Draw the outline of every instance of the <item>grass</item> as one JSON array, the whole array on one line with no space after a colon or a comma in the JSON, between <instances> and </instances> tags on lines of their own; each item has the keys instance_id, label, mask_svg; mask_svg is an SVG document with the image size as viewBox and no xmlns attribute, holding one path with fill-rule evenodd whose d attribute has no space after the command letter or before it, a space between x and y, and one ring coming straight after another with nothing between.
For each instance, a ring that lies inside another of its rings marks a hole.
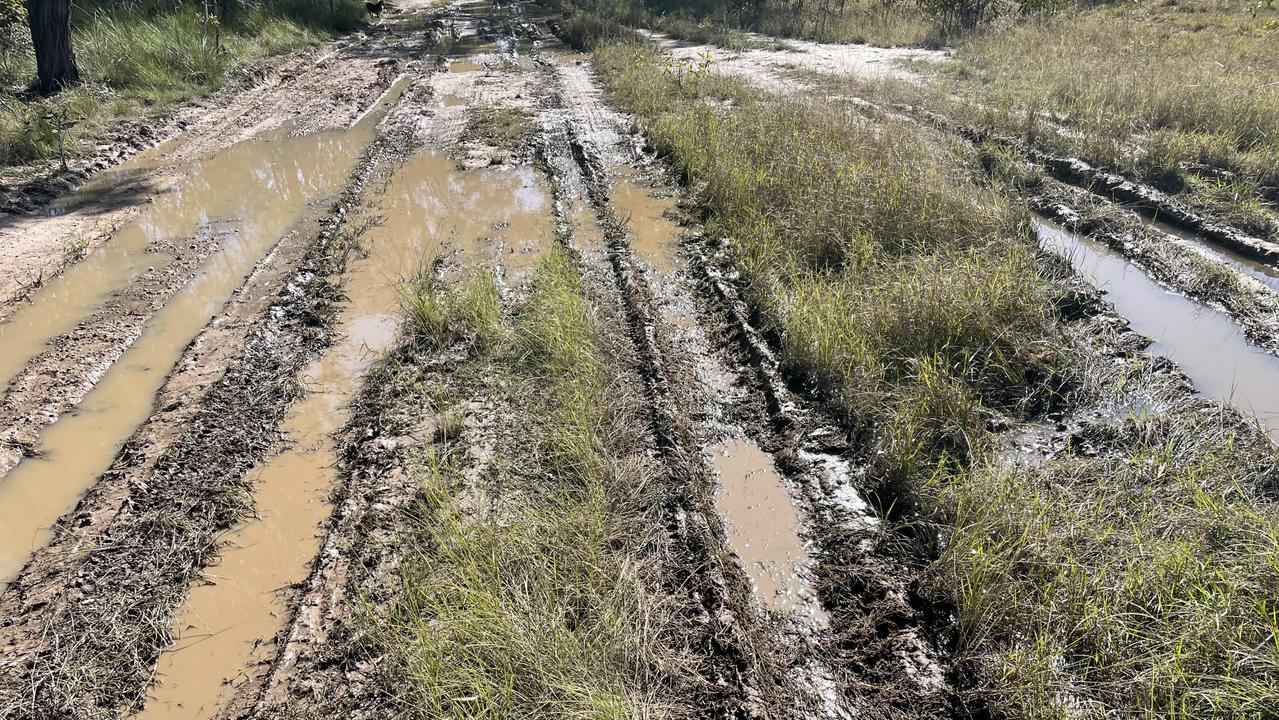
<instances>
[{"instance_id":1,"label":"grass","mask_svg":"<svg viewBox=\"0 0 1279 720\"><path fill-rule=\"evenodd\" d=\"M501 162L513 156L519 157L527 150L535 123L531 114L521 109L486 107L478 107L471 110L469 121L462 142L481 144L492 148L496 151L494 161Z\"/></svg>"},{"instance_id":2,"label":"grass","mask_svg":"<svg viewBox=\"0 0 1279 720\"><path fill-rule=\"evenodd\" d=\"M1000 718L1133 717L1266 717L1279 703L1279 656L1273 600L1279 563L1279 517L1274 449L1263 432L1228 411L1193 402L1149 417L1094 424L1082 445L1038 466L1009 469L999 462L998 418L1036 419L1135 384L1054 310L1069 290L1051 266L1037 262L1026 211L989 182L973 150L920 125L865 118L843 103L766 96L717 75L662 73L663 57L640 45L597 49L596 60L615 100L634 113L650 141L674 163L705 203L707 232L733 248L742 269L743 291L778 344L786 371L827 398L853 435L862 439L867 476L891 525L933 529L939 549L920 587L955 606L960 645L955 667L970 688L965 699Z\"/></svg>"},{"instance_id":3,"label":"grass","mask_svg":"<svg viewBox=\"0 0 1279 720\"><path fill-rule=\"evenodd\" d=\"M172 105L205 95L223 86L239 66L254 59L292 51L356 26L364 9L355 0L342 0L335 5L337 12L329 17L326 5L294 0L275 4L272 14L259 9L242 12L224 26L206 25L195 9L149 11L143 7L112 13L105 9L78 7L73 20L73 45L85 84L46 99L30 99L20 91L34 78L35 68L28 35L14 31L0 55L0 168L58 157L65 151L71 158L89 150L110 126L123 120L157 114Z\"/></svg>"},{"instance_id":4,"label":"grass","mask_svg":"<svg viewBox=\"0 0 1279 720\"><path fill-rule=\"evenodd\" d=\"M831 2L793 3L780 0L757 3L699 2L689 3L654 0L561 0L553 4L570 11L569 18L578 18L579 29L599 28L594 36L605 40L620 27L654 29L675 38L736 50L776 44L749 37L747 31L780 37L844 43L854 42L890 46L902 45L941 47L953 30L953 24L941 14L927 10L914 3L855 0L837 5ZM590 49L597 43L593 41L574 47Z\"/></svg>"},{"instance_id":5,"label":"grass","mask_svg":"<svg viewBox=\"0 0 1279 720\"><path fill-rule=\"evenodd\" d=\"M1036 274L1028 214L970 181L979 173L957 144L901 126L879 126L836 106L778 99L764 101L719 75L682 77L653 70L662 60L647 50L625 47L600 51L600 63L623 104L643 117L654 145L669 154L692 183L705 183L710 231L733 239L748 282L746 290L779 335L785 361L793 370L815 378L858 425L881 425L900 415L901 403L935 381L934 374L961 380L986 401L1007 409L1042 398L1042 380L1055 371L1051 349L1057 340L1047 308L1053 288ZM947 443L940 436L903 441L900 445L939 449ZM726 113L718 99L732 96L736 107Z\"/></svg>"},{"instance_id":6,"label":"grass","mask_svg":"<svg viewBox=\"0 0 1279 720\"><path fill-rule=\"evenodd\" d=\"M679 658L666 648L670 607L650 588L655 572L646 542L655 529L645 522L645 491L650 471L636 444L633 420L626 415L593 308L585 301L574 261L558 251L543 261L534 276L530 300L505 320L491 279L478 279L453 290L434 282L418 285L409 304L412 333L423 350L463 342L476 360L469 382L482 375L493 380L517 410L496 471L500 493L487 497L463 476L463 421L445 422L419 468L423 499L412 522L417 532L401 572L399 592L386 617L370 618L379 647L393 662L387 676L398 702L413 717L522 718L530 717L613 718L662 717L672 710L666 689L679 674ZM443 408L442 416L460 415L460 409Z\"/></svg>"},{"instance_id":7,"label":"grass","mask_svg":"<svg viewBox=\"0 0 1279 720\"><path fill-rule=\"evenodd\" d=\"M964 650L998 707L1007 715L1026 717L1108 717L1121 709L1126 716L1157 718L1263 718L1279 707L1279 617L1274 591L1279 585L1279 512L1260 490L1274 490L1279 469L1273 449L1255 429L1234 424L1225 414L1197 411L1136 419L1107 441L1112 451L1100 457L1072 455L1023 473L984 468L956 478L941 493L953 517L945 554L934 568L941 581L955 589L960 604Z\"/></svg>"},{"instance_id":8,"label":"grass","mask_svg":"<svg viewBox=\"0 0 1279 720\"><path fill-rule=\"evenodd\" d=\"M1259 235L1279 235L1279 215L1260 200L1259 188L1279 185L1279 83L1279 56L1273 49L1279 38L1279 9L1206 0L1179 2L1109 5L998 26L957 41L955 60L938 67L948 82L947 91L963 98L951 109L975 124L995 127L1015 135L1031 135L1035 144L1148 180ZM1218 169L1232 174L1223 180Z\"/></svg>"},{"instance_id":9,"label":"grass","mask_svg":"<svg viewBox=\"0 0 1279 720\"><path fill-rule=\"evenodd\" d=\"M626 3L595 1L585 5L614 24L654 28L676 37L735 48L751 45L735 28L748 28L777 36L886 45L952 46L956 53L950 61L924 70L944 81L929 92L906 86L894 91L969 124L1024 138L1041 148L1080 157L1094 164L1136 177L1179 195L1186 202L1261 237L1279 238L1279 85L1272 80L1279 76L1279 8L1272 3L1241 3L1224 0L1144 0L1134 3L1026 2L1017 13L995 12L974 28L967 28L944 10L954 3L930 3L924 10L899 3L764 3L758 12L731 11L716 3L681 13L659 2Z\"/></svg>"}]
</instances>

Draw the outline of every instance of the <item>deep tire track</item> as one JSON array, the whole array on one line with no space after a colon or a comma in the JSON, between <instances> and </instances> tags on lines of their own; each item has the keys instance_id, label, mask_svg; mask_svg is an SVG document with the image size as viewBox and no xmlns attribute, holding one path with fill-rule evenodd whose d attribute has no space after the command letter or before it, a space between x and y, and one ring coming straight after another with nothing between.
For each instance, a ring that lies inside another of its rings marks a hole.
<instances>
[{"instance_id":1,"label":"deep tire track","mask_svg":"<svg viewBox=\"0 0 1279 720\"><path fill-rule=\"evenodd\" d=\"M75 718L115 717L118 708L141 706L155 661L168 644L171 619L191 584L217 555L219 535L252 512L252 483L245 473L279 444L278 423L303 391L297 380L299 372L331 339L331 328L342 298L338 279L347 258L345 211L367 184L383 138L371 144L296 271L267 311L239 357L209 391L181 436L156 461L153 469L136 472L142 453L130 444L122 450L110 470L69 518L94 515L93 502L113 485L128 483L127 499L107 524L63 549L56 543L34 560L6 592L0 607L9 608L0 639L3 644L0 708L12 718L66 717Z\"/></svg>"}]
</instances>

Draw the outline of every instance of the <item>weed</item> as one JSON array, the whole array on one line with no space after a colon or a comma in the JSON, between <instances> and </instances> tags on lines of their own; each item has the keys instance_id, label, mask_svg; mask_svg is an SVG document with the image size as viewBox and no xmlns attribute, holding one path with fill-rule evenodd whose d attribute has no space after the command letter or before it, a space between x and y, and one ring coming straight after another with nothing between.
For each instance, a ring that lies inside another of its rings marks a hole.
<instances>
[{"instance_id":1,"label":"weed","mask_svg":"<svg viewBox=\"0 0 1279 720\"><path fill-rule=\"evenodd\" d=\"M443 349L460 342L473 342L477 348L488 349L499 340L503 332L500 316L500 297L491 275L478 272L459 288L446 287L435 275L428 272L401 287L401 303L409 337L421 347L433 350Z\"/></svg>"},{"instance_id":2,"label":"weed","mask_svg":"<svg viewBox=\"0 0 1279 720\"><path fill-rule=\"evenodd\" d=\"M534 119L527 111L508 108L478 107L471 110L471 116L463 140L483 144L512 155L516 155L523 151L532 134Z\"/></svg>"}]
</instances>

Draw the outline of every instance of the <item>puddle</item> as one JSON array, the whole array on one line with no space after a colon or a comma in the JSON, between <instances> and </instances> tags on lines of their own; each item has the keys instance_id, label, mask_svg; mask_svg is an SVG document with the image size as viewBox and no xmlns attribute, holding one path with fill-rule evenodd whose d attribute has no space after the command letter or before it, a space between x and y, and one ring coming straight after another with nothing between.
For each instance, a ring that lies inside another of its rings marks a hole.
<instances>
[{"instance_id":1,"label":"puddle","mask_svg":"<svg viewBox=\"0 0 1279 720\"><path fill-rule=\"evenodd\" d=\"M679 241L680 227L665 216L666 212L675 208L676 202L673 198L658 198L650 188L643 186L627 175L623 175L614 181L612 191L614 206L619 217L626 220L628 225L631 248L642 260L651 265L663 275L673 274L678 268L676 255Z\"/></svg>"},{"instance_id":2,"label":"puddle","mask_svg":"<svg viewBox=\"0 0 1279 720\"><path fill-rule=\"evenodd\" d=\"M1164 355L1179 365L1200 393L1212 399L1231 404L1258 418L1275 439L1279 441L1279 359L1248 343L1238 327L1227 314L1167 291L1142 271L1102 244L1071 233L1048 221L1038 220L1038 227L1042 246L1067 256L1077 270L1104 292L1106 297L1129 322L1134 330L1154 340L1150 353Z\"/></svg>"},{"instance_id":3,"label":"puddle","mask_svg":"<svg viewBox=\"0 0 1279 720\"><path fill-rule=\"evenodd\" d=\"M485 66L481 63L472 61L456 60L452 60L449 64L449 73L459 73L476 72L485 70Z\"/></svg>"},{"instance_id":4,"label":"puddle","mask_svg":"<svg viewBox=\"0 0 1279 720\"><path fill-rule=\"evenodd\" d=\"M161 267L171 261L167 255L145 252L152 243L184 240L216 223L220 229L239 229L243 248L260 247L264 239L273 240L301 215L308 202L333 193L353 164L356 154L371 137L367 130L242 142L206 160L193 163L185 180L157 197L138 217L121 228L110 241L51 281L0 326L0 387L6 387L15 375L54 338L69 331L150 266Z\"/></svg>"},{"instance_id":5,"label":"puddle","mask_svg":"<svg viewBox=\"0 0 1279 720\"><path fill-rule=\"evenodd\" d=\"M310 203L337 193L363 147L372 139L372 123L348 131L244 142L192 167L192 178L165 195L103 250L75 266L0 329L4 369L15 372L54 335L73 326L113 290L112 283L129 277L157 260L141 250L156 239L182 238L197 227L213 224L230 238L201 268L196 278L153 316L138 339L107 372L76 408L46 429L39 440L39 457L25 459L0 481L0 584L13 577L33 550L48 541L52 522L73 508L81 495L109 466L120 446L151 413L154 395L184 349L228 299L264 254L306 211Z\"/></svg>"},{"instance_id":6,"label":"puddle","mask_svg":"<svg viewBox=\"0 0 1279 720\"><path fill-rule=\"evenodd\" d=\"M161 655L151 700L138 720L172 720L213 716L225 703L245 668L266 659L269 648L262 643L277 635L287 610L278 595L279 589L304 580L321 541L319 526L332 510L327 498L335 479L335 453L330 436L347 420L346 409L366 368L395 340L399 318L399 282L414 274L445 249L441 241L451 239L472 265L504 256L500 248L523 247L529 251L505 255L508 267L529 268L550 235L550 208L528 168L461 171L447 157L425 151L397 170L375 214L383 220L364 235L365 257L352 264L343 284L349 299L338 325L344 337L308 369L305 380L311 391L283 423L291 448L262 465L255 476L258 518L232 531L219 563L206 574L213 584L196 584L172 627L177 643Z\"/></svg>"},{"instance_id":7,"label":"puddle","mask_svg":"<svg viewBox=\"0 0 1279 720\"><path fill-rule=\"evenodd\" d=\"M531 268L553 237L549 200L542 182L533 168L500 166L464 171L457 169L455 159L430 151L420 153L399 169L380 207L383 231L394 233L413 243L405 248L406 255L397 271L402 278L418 272L423 244L439 242L460 253L465 264L488 263L502 266L508 274L518 276Z\"/></svg>"},{"instance_id":8,"label":"puddle","mask_svg":"<svg viewBox=\"0 0 1279 720\"><path fill-rule=\"evenodd\" d=\"M762 602L771 609L787 615L806 615L813 620L824 620L824 613L817 605L803 573L807 564L807 555L799 534L800 521L788 492L769 455L751 441L738 438L711 447L707 451L720 480L721 490L715 497L716 508L725 521L729 544L741 559Z\"/></svg>"},{"instance_id":9,"label":"puddle","mask_svg":"<svg viewBox=\"0 0 1279 720\"><path fill-rule=\"evenodd\" d=\"M444 109L452 107L463 106L468 104L467 100L460 96L453 94L446 93L437 96L435 100L435 105L437 109Z\"/></svg>"}]
</instances>

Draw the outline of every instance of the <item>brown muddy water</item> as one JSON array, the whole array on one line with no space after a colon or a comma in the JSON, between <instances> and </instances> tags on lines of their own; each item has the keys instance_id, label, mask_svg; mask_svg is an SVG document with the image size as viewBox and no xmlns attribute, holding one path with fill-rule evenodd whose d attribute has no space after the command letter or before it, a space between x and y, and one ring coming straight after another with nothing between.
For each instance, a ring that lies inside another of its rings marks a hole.
<instances>
[{"instance_id":1,"label":"brown muddy water","mask_svg":"<svg viewBox=\"0 0 1279 720\"><path fill-rule=\"evenodd\" d=\"M361 127L347 132L246 142L199 166L194 180L161 199L116 242L72 269L52 294L42 294L0 330L3 334L5 364L18 366L38 351L48 335L60 325L73 325L112 289L108 284L136 272L140 264L155 261L141 250L155 238L180 237L200 224L216 223L230 238L202 267L197 277L148 322L142 334L104 375L73 412L59 419L42 434L37 457L25 459L0 481L0 583L13 577L33 550L48 541L51 523L68 511L108 466L127 437L151 414L153 397L184 349L215 314L278 239L304 215L309 203L336 193L372 134L372 127ZM49 321L38 320L46 312Z\"/></svg>"},{"instance_id":2,"label":"brown muddy water","mask_svg":"<svg viewBox=\"0 0 1279 720\"><path fill-rule=\"evenodd\" d=\"M0 387L4 387L53 338L69 331L150 266L163 267L172 260L167 254L146 251L156 243L176 242L213 228L237 231L241 237L226 250L243 252L262 247L263 239L273 240L302 213L309 202L333 193L370 137L368 130L288 138L286 129L238 144L208 159L193 163L185 180L158 196L139 217L120 228L110 241L42 287L0 327ZM145 159L110 176L95 179L79 192L62 202L62 206L79 206L126 176L147 170Z\"/></svg>"},{"instance_id":3,"label":"brown muddy water","mask_svg":"<svg viewBox=\"0 0 1279 720\"><path fill-rule=\"evenodd\" d=\"M679 226L666 216L677 207L674 198L658 196L652 189L644 186L633 174L624 171L613 181L612 196L617 215L628 224L630 247L637 256L663 275L675 272L679 266L676 253L678 248L680 232Z\"/></svg>"},{"instance_id":4,"label":"brown muddy water","mask_svg":"<svg viewBox=\"0 0 1279 720\"><path fill-rule=\"evenodd\" d=\"M514 276L531 267L552 236L549 204L530 167L459 171L450 157L423 151L396 171L379 204L362 215L380 221L363 236L363 257L352 264L342 286L350 299L342 311L338 327L344 336L305 372L309 395L293 409L283 426L290 447L255 470L257 517L229 533L220 562L206 573L206 582L196 584L172 626L177 643L161 656L151 700L138 719L152 720L209 717L223 707L249 667L269 657L270 641L284 624L288 607L278 591L306 578L310 563L320 546L320 525L333 509L327 499L336 480L336 453L332 436L348 419L347 407L369 365L396 339L402 282L429 268L431 259L459 252L464 265L483 266L499 262Z\"/></svg>"},{"instance_id":5,"label":"brown muddy water","mask_svg":"<svg viewBox=\"0 0 1279 720\"><path fill-rule=\"evenodd\" d=\"M804 616L813 621L824 622L824 613L816 602L806 575L808 558L800 533L800 520L785 484L775 466L771 456L749 440L737 438L712 446L707 452L722 487L715 497L716 508L724 519L730 545L740 558L763 605L784 615Z\"/></svg>"},{"instance_id":6,"label":"brown muddy water","mask_svg":"<svg viewBox=\"0 0 1279 720\"><path fill-rule=\"evenodd\" d=\"M1042 246L1068 258L1079 272L1105 293L1105 297L1128 320L1135 331L1154 340L1149 352L1166 356L1183 370L1200 393L1215 400L1230 404L1255 417L1267 428L1274 439L1279 440L1279 359L1249 343L1228 314L1168 291L1107 246L1067 231L1054 223L1041 219L1037 221Z\"/></svg>"}]
</instances>

